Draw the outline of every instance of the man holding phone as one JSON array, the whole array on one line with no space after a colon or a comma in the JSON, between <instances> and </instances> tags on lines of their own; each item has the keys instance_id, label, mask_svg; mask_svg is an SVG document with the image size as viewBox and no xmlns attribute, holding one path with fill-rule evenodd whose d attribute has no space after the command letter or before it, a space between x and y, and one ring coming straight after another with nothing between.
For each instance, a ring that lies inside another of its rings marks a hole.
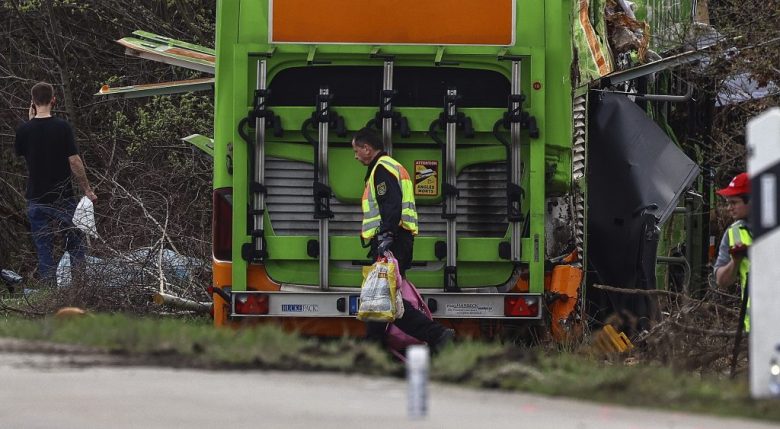
<instances>
[{"instance_id":1,"label":"man holding phone","mask_svg":"<svg viewBox=\"0 0 780 429\"><path fill-rule=\"evenodd\" d=\"M750 181L747 173L743 172L734 177L727 187L716 191L716 193L724 198L729 213L734 221L728 228L724 234L719 247L718 257L713 265L717 287L726 288L735 284L739 285L743 299L749 299L745 294L745 290L748 284L748 277L750 269L750 262L748 258L748 249L752 243L752 231L747 221L750 215ZM745 315L744 326L746 331L750 332L750 317ZM749 309L749 300L747 305Z\"/></svg>"},{"instance_id":2,"label":"man holding phone","mask_svg":"<svg viewBox=\"0 0 780 429\"><path fill-rule=\"evenodd\" d=\"M47 281L53 280L56 268L53 255L53 237L56 232L64 232L66 248L70 255L73 266L77 268L84 259L83 239L80 231L73 226L72 219L76 206L71 179L72 175L85 195L92 201L98 200L87 179L83 162L78 152L72 127L67 121L52 116L51 112L56 102L53 86L42 81L31 88L31 103L29 111L29 121L22 124L16 129L15 148L16 154L25 158L28 171L26 197L28 204L27 214L30 221L32 235L38 257L38 278Z\"/></svg>"}]
</instances>

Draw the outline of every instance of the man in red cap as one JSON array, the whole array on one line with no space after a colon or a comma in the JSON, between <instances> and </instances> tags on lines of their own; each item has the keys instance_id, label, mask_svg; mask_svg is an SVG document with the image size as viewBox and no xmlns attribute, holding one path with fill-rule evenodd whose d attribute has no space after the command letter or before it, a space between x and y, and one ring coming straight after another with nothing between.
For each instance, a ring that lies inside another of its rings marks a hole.
<instances>
[{"instance_id":1,"label":"man in red cap","mask_svg":"<svg viewBox=\"0 0 780 429\"><path fill-rule=\"evenodd\" d=\"M750 182L746 173L741 173L734 177L727 187L717 191L718 195L724 197L729 213L734 221L725 232L720 244L718 255L714 265L714 271L718 287L725 288L738 283L743 292L747 283L750 263L747 257L747 249L752 243L752 235L747 220L750 213ZM745 327L748 332L750 325L749 319L746 315Z\"/></svg>"}]
</instances>

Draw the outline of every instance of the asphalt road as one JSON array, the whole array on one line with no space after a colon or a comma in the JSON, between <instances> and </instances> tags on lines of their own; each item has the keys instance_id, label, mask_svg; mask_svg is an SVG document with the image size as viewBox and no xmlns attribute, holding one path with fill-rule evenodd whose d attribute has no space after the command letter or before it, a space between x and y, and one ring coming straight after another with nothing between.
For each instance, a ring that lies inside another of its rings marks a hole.
<instances>
[{"instance_id":1,"label":"asphalt road","mask_svg":"<svg viewBox=\"0 0 780 429\"><path fill-rule=\"evenodd\" d=\"M315 373L290 373L251 371L210 371L114 366L107 357L17 353L0 353L0 428L90 429L159 428L283 428L287 429L350 428L380 429L385 428L467 428L666 429L745 429L776 428L780 426L745 420L725 419L659 411L652 411L519 394L474 390L436 384L431 385L428 417L422 421L409 421L406 415L406 384L401 380Z\"/></svg>"}]
</instances>

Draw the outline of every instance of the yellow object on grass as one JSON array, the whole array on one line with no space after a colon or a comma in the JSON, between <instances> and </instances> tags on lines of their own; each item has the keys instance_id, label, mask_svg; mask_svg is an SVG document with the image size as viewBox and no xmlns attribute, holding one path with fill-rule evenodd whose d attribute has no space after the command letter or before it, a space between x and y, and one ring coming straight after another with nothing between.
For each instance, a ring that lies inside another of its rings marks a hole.
<instances>
[{"instance_id":1,"label":"yellow object on grass","mask_svg":"<svg viewBox=\"0 0 780 429\"><path fill-rule=\"evenodd\" d=\"M55 318L60 319L70 318L74 317L78 317L86 315L87 313L86 311L80 308L74 307L63 307L58 310L55 314Z\"/></svg>"},{"instance_id":2,"label":"yellow object on grass","mask_svg":"<svg viewBox=\"0 0 780 429\"><path fill-rule=\"evenodd\" d=\"M603 328L595 333L592 342L592 348L606 355L617 353L623 353L631 350L634 346L625 334L614 329L612 325L606 324Z\"/></svg>"}]
</instances>

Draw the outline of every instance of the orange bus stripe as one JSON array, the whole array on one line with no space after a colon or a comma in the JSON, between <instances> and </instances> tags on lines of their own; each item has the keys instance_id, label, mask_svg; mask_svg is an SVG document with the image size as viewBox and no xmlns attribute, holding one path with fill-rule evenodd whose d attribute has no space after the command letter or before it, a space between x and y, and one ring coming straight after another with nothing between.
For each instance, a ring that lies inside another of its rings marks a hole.
<instances>
[{"instance_id":1,"label":"orange bus stripe","mask_svg":"<svg viewBox=\"0 0 780 429\"><path fill-rule=\"evenodd\" d=\"M271 37L273 42L325 43L428 44L455 44L510 45L513 41L513 0L428 0L424 1L414 0L278 0L272 2L272 20Z\"/></svg>"}]
</instances>

